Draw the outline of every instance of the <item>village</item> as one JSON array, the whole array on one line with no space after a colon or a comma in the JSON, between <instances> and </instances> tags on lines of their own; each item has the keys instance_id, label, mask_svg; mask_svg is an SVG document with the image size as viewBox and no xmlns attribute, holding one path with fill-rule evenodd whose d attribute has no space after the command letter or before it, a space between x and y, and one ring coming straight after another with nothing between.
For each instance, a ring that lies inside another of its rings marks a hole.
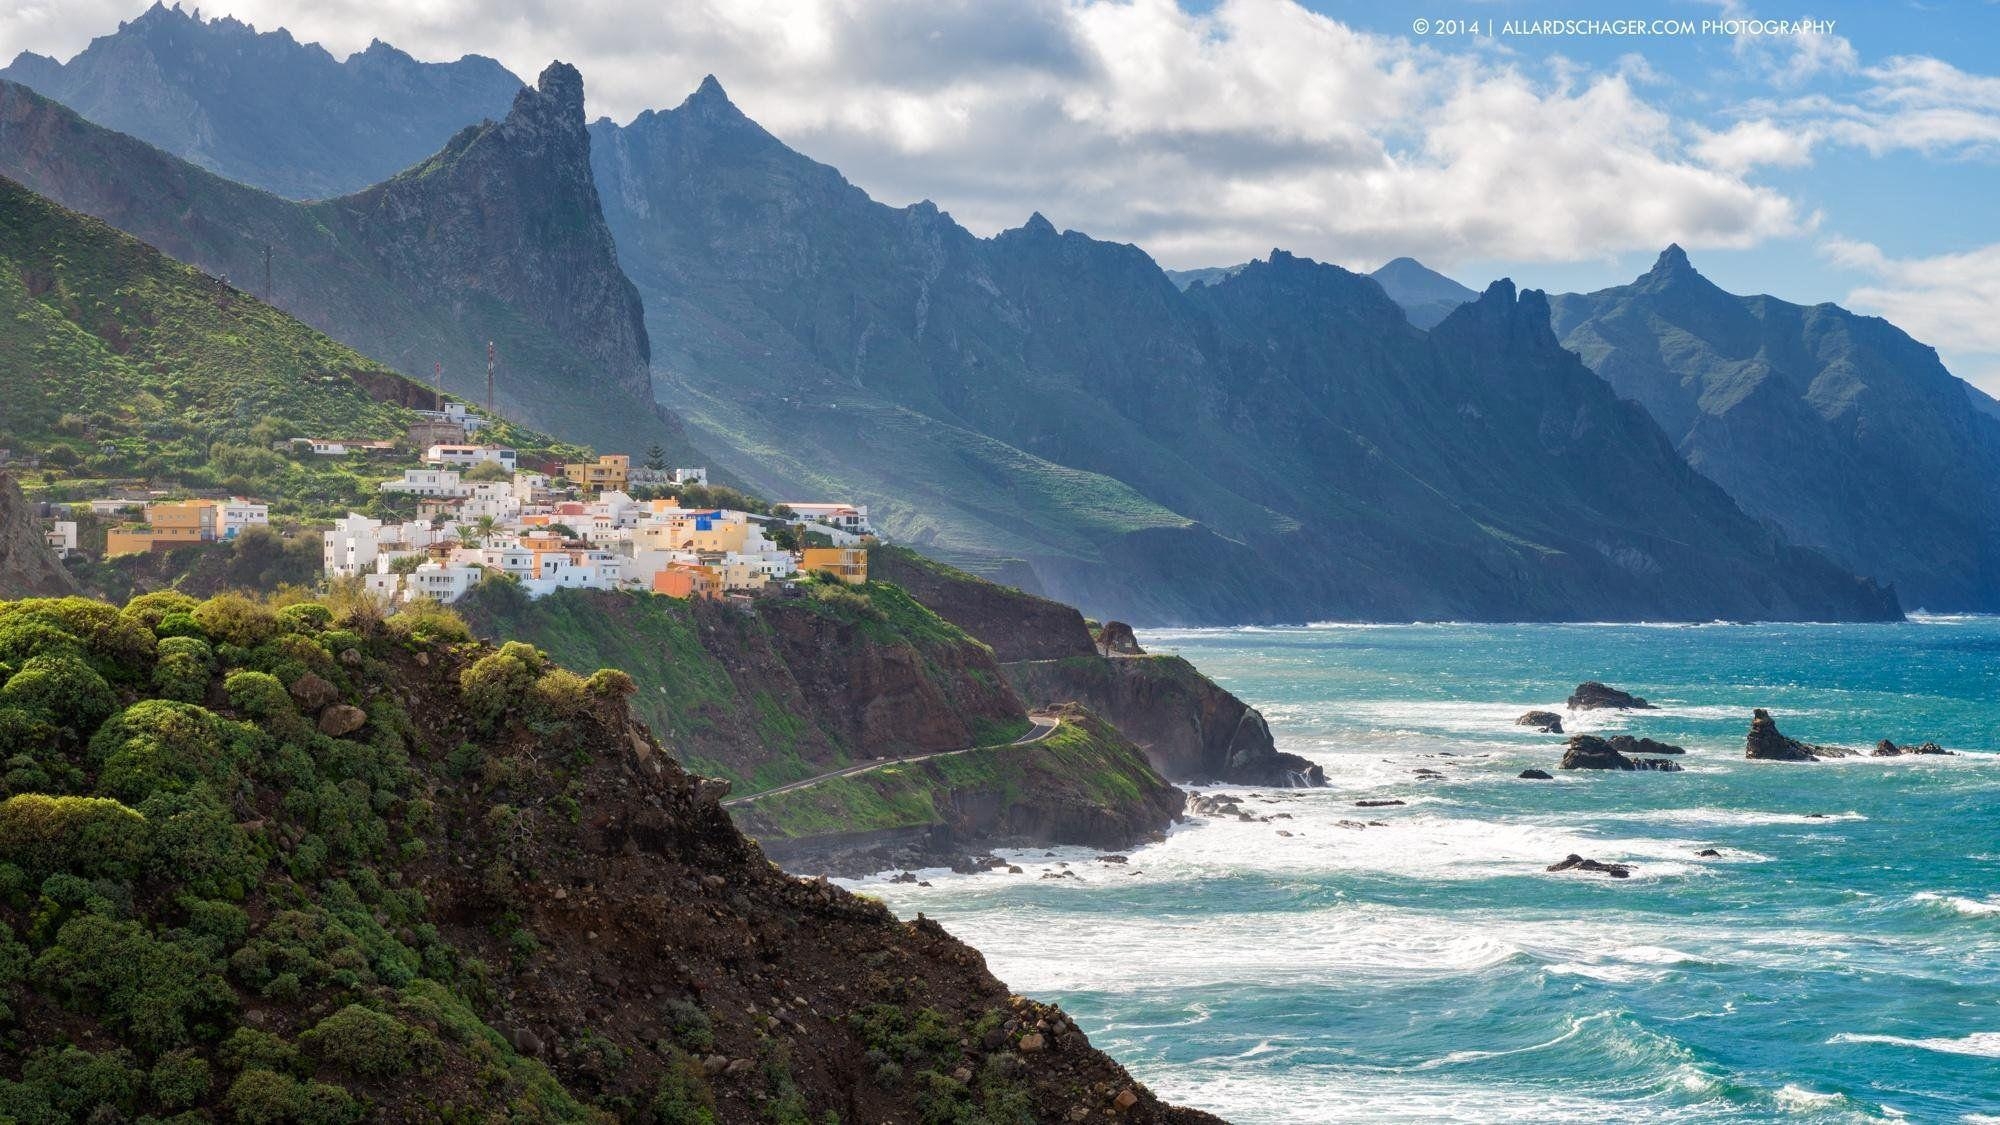
<instances>
[{"instance_id":1,"label":"village","mask_svg":"<svg viewBox=\"0 0 2000 1125\"><path fill-rule=\"evenodd\" d=\"M759 513L727 507L684 507L685 493L708 494L708 469L634 466L629 454L604 454L587 461L532 463L507 446L472 441L484 419L454 402L411 427L411 438L424 439L422 463L377 484L387 518L350 511L320 532L324 576L358 583L385 606L425 598L448 604L494 576L513 581L532 599L563 589L642 590L678 598L745 599L794 592L798 579L815 574L856 585L867 582L867 545L876 538L865 504L792 501ZM120 520L105 530L105 558L233 540L251 526L270 525L269 504L241 497L139 498L127 495L86 501L94 518ZM291 442L302 456L343 457L394 455L395 443L300 438ZM76 504L44 513L46 541L60 556L79 552Z\"/></svg>"}]
</instances>

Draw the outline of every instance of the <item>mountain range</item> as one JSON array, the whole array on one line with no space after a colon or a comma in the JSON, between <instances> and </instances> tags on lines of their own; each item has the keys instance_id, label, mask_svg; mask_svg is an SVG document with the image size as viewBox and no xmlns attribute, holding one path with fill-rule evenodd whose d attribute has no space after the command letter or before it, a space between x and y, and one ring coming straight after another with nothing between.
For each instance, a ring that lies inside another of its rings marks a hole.
<instances>
[{"instance_id":1,"label":"mountain range","mask_svg":"<svg viewBox=\"0 0 2000 1125\"><path fill-rule=\"evenodd\" d=\"M631 358L650 342L651 388L719 468L779 499L839 493L869 503L890 535L979 572L1141 622L1287 621L1320 618L1874 617L1894 613L1894 596L1852 574L1899 586L1933 609L1973 606L1995 586L1976 548L1980 512L1908 537L1904 555L1933 557L1938 585L1863 549L1855 535L1817 534L1779 489L1757 492L1758 459L1731 475L1720 442L1638 386L1637 336L1614 334L1612 299L1471 290L1404 258L1367 277L1279 252L1241 267L1167 274L1140 250L1058 230L1045 218L981 239L929 203L888 207L755 125L710 78L679 107L593 123L580 144L566 124L485 146L527 155L508 172L462 158L483 146L463 134L383 187L310 207L345 209L379 274L435 291L442 274L405 264L433 228L454 232L453 263L508 225L530 258L550 238L596 245L595 210L639 299L622 301L597 249L587 300L518 286L511 312L574 341L577 323L616 324L643 307L644 329L594 336L585 397L559 375L526 417L573 439L627 441L592 395L607 386L625 403L644 389ZM1857 450L1922 466L1893 488L1946 479L1977 495L1974 470L1953 478L1912 450L1978 450L1991 414L1977 394L1942 371L1905 370L1925 348L1867 350L1869 369L1845 419L1809 435L1831 457ZM201 200L156 207L92 207L86 167L117 167L112 190L196 175L121 136L122 147L29 183L204 267L241 277L258 262L179 244L169 215L228 213ZM274 300L368 353L418 375L429 366L382 328L321 314L278 285ZM1732 415L1738 445L1793 442L1785 417ZM1931 413L1888 421L1906 397L1890 389L1926 379L1943 388ZM1799 509L1836 508L1846 485L1808 474ZM550 176L577 206L530 207L530 176ZM453 223L444 216L482 210L489 197L509 202L491 228ZM0 158L35 171L49 154L22 161L0 130ZM358 120L379 112L357 96L340 109ZM183 17L182 39L223 22ZM1965 442L1939 441L1939 425L1963 425ZM0 88L0 111L30 97Z\"/></svg>"}]
</instances>

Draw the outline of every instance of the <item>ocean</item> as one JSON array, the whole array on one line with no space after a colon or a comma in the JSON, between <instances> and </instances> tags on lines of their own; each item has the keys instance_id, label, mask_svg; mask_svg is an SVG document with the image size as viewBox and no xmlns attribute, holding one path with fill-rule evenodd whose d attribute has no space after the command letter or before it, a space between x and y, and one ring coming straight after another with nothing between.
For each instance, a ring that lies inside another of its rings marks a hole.
<instances>
[{"instance_id":1,"label":"ocean","mask_svg":"<svg viewBox=\"0 0 2000 1125\"><path fill-rule=\"evenodd\" d=\"M1323 763L1332 785L1312 792L1230 789L1260 821L1197 817L1118 865L1080 848L1007 853L1026 874L925 872L930 887L854 881L907 918L921 910L982 949L994 971L1018 991L1062 1003L1094 1040L1165 1097L1239 1122L1436 1121L2000 1121L2000 618L1930 617L1892 625L1436 625L1161 631L1140 636L1150 651L1176 651L1268 716L1281 747ZM1554 709L1584 679L1598 679L1655 701L1659 711L1563 713L1568 730L1639 733L1686 746L1683 773L1556 772L1563 740L1512 725L1526 709ZM1940 742L1957 756L1765 764L1742 758L1751 711L1763 706L1791 737L1868 749L1879 739ZM1570 853L1633 865L1631 879L1544 871ZM1529 766L1556 773L1553 782L1516 779Z\"/></svg>"}]
</instances>

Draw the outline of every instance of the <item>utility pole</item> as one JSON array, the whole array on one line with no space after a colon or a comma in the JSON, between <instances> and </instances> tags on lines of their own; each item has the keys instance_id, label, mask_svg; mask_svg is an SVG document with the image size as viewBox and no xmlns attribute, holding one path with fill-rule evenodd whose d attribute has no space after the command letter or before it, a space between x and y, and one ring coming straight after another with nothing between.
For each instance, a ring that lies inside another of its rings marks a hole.
<instances>
[{"instance_id":1,"label":"utility pole","mask_svg":"<svg viewBox=\"0 0 2000 1125\"><path fill-rule=\"evenodd\" d=\"M440 410L444 409L444 404L442 388L442 368L441 361L434 362L434 408Z\"/></svg>"},{"instance_id":2,"label":"utility pole","mask_svg":"<svg viewBox=\"0 0 2000 1125\"><path fill-rule=\"evenodd\" d=\"M270 243L264 243L263 260L264 273L263 298L267 304L272 302L273 296L272 269L272 249Z\"/></svg>"},{"instance_id":3,"label":"utility pole","mask_svg":"<svg viewBox=\"0 0 2000 1125\"><path fill-rule=\"evenodd\" d=\"M494 406L494 387L495 351L494 342L490 339L488 345L487 368L486 407L489 418L497 418Z\"/></svg>"}]
</instances>

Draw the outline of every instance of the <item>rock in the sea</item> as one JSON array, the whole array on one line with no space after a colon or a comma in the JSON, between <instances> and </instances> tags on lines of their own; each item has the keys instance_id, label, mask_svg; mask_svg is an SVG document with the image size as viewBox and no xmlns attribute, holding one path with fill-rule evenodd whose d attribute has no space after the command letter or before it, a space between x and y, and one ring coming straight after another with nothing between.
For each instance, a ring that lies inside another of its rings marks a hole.
<instances>
[{"instance_id":1,"label":"rock in the sea","mask_svg":"<svg viewBox=\"0 0 2000 1125\"><path fill-rule=\"evenodd\" d=\"M1666 743L1647 737L1638 737L1622 734L1610 735L1607 740L1612 747L1621 753L1628 755L1681 755L1686 753L1683 747Z\"/></svg>"},{"instance_id":2,"label":"rock in the sea","mask_svg":"<svg viewBox=\"0 0 2000 1125\"><path fill-rule=\"evenodd\" d=\"M1095 636L1094 641L1100 654L1106 656L1137 656L1146 654L1138 643L1132 627L1128 624L1120 621L1107 621Z\"/></svg>"},{"instance_id":3,"label":"rock in the sea","mask_svg":"<svg viewBox=\"0 0 2000 1125\"><path fill-rule=\"evenodd\" d=\"M1695 855L1700 858L1721 858L1721 852L1714 848L1706 848L1697 851Z\"/></svg>"},{"instance_id":4,"label":"rock in the sea","mask_svg":"<svg viewBox=\"0 0 2000 1125\"><path fill-rule=\"evenodd\" d=\"M1951 755L1955 752L1944 749L1933 742L1928 741L1917 745L1899 745L1888 739L1882 739L1873 750L1873 756L1881 757L1911 755Z\"/></svg>"},{"instance_id":5,"label":"rock in the sea","mask_svg":"<svg viewBox=\"0 0 2000 1125\"><path fill-rule=\"evenodd\" d=\"M1645 699L1595 681L1586 681L1578 686L1567 699L1567 707L1572 710L1617 709L1657 709Z\"/></svg>"},{"instance_id":6,"label":"rock in the sea","mask_svg":"<svg viewBox=\"0 0 2000 1125\"><path fill-rule=\"evenodd\" d=\"M1582 857L1576 854L1570 854L1563 860L1546 868L1550 872L1580 871L1605 874L1613 878L1628 878L1633 870L1628 864L1608 863Z\"/></svg>"},{"instance_id":7,"label":"rock in the sea","mask_svg":"<svg viewBox=\"0 0 2000 1125\"><path fill-rule=\"evenodd\" d=\"M1542 780L1553 780L1553 775L1541 769L1530 768L1522 771L1516 776L1521 779Z\"/></svg>"},{"instance_id":8,"label":"rock in the sea","mask_svg":"<svg viewBox=\"0 0 2000 1125\"><path fill-rule=\"evenodd\" d=\"M1746 759L1757 760L1807 762L1852 756L1855 752L1845 747L1810 744L1783 735L1767 710L1759 707L1753 711L1753 719L1746 740Z\"/></svg>"},{"instance_id":9,"label":"rock in the sea","mask_svg":"<svg viewBox=\"0 0 2000 1125\"><path fill-rule=\"evenodd\" d=\"M1630 757L1621 752L1605 739L1593 735L1580 734L1570 736L1559 768L1567 770L1586 769L1631 771L1642 770L1677 772L1682 769L1678 764L1664 759Z\"/></svg>"},{"instance_id":10,"label":"rock in the sea","mask_svg":"<svg viewBox=\"0 0 2000 1125\"><path fill-rule=\"evenodd\" d=\"M1365 799L1354 802L1355 807L1377 807L1404 806L1406 802L1400 799Z\"/></svg>"},{"instance_id":11,"label":"rock in the sea","mask_svg":"<svg viewBox=\"0 0 2000 1125\"><path fill-rule=\"evenodd\" d=\"M1545 733L1563 733L1561 716L1553 712L1536 710L1527 712L1515 721L1515 725L1530 727Z\"/></svg>"}]
</instances>

